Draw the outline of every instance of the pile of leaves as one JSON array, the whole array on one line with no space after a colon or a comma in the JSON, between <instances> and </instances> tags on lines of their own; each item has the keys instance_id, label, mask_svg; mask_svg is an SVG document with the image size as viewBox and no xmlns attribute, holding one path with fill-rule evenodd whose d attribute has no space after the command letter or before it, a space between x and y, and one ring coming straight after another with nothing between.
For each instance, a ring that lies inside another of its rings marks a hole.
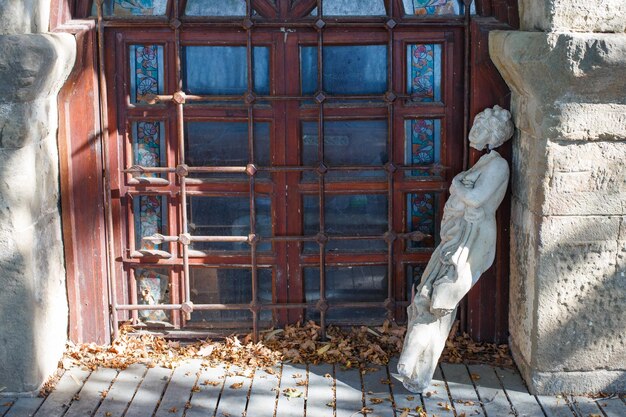
<instances>
[{"instance_id":1,"label":"pile of leaves","mask_svg":"<svg viewBox=\"0 0 626 417\"><path fill-rule=\"evenodd\" d=\"M141 363L151 367L157 366L173 368L186 359L199 358L208 366L224 363L245 368L265 368L274 366L283 361L295 363L335 363L347 367L355 367L368 363L383 365L402 350L405 327L386 322L380 327L357 327L347 330L331 326L326 329L326 339L322 340L319 326L312 321L305 324L288 325L283 329L274 329L261 333L260 341L254 343L252 335L242 337L232 336L219 340L208 340L191 343L183 343L147 333L138 333L130 326L123 326L118 337L111 345L79 344L69 343L59 368L68 369L72 366L79 366L92 370L101 367L124 369L135 363ZM467 334L449 337L441 358L443 362L458 363L484 363L509 367L513 365L507 346L474 342Z\"/></svg>"},{"instance_id":2,"label":"pile of leaves","mask_svg":"<svg viewBox=\"0 0 626 417\"><path fill-rule=\"evenodd\" d=\"M320 327L315 323L310 321L304 325L299 324L268 332L263 335L265 345L273 350L281 353L283 359L295 363L337 363L347 367L357 366L361 363L386 364L392 356L397 355L401 352L406 327L394 325L387 321L381 326L374 328L364 326L347 330L332 326L328 327L326 331L326 340L321 340L320 333Z\"/></svg>"},{"instance_id":3,"label":"pile of leaves","mask_svg":"<svg viewBox=\"0 0 626 417\"><path fill-rule=\"evenodd\" d=\"M469 364L480 363L509 368L515 367L507 344L498 345L489 343L479 343L472 340L468 334L464 333L453 335L446 341L446 346L440 358L440 362L455 363L465 363Z\"/></svg>"}]
</instances>

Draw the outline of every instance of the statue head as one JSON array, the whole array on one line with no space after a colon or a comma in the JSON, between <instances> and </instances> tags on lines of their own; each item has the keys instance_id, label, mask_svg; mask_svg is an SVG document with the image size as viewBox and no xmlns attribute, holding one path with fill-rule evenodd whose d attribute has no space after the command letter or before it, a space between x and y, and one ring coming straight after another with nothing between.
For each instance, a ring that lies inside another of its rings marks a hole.
<instances>
[{"instance_id":1,"label":"statue head","mask_svg":"<svg viewBox=\"0 0 626 417\"><path fill-rule=\"evenodd\" d=\"M478 150L483 150L486 146L490 149L498 147L511 138L514 132L514 126L512 121L510 112L497 105L492 108L487 108L476 116L472 127L469 134L470 145Z\"/></svg>"}]
</instances>

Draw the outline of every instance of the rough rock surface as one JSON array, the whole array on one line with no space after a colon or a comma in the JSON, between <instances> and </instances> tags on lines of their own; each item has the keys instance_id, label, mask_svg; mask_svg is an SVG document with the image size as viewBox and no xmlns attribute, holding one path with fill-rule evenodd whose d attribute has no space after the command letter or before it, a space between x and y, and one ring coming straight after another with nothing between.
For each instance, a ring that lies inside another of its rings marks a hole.
<instances>
[{"instance_id":1,"label":"rough rock surface","mask_svg":"<svg viewBox=\"0 0 626 417\"><path fill-rule=\"evenodd\" d=\"M572 10L594 6L593 13L588 13L588 26L581 27L574 18L566 22L571 32L495 32L490 35L490 52L494 62L513 91L512 111L519 134L513 145L510 304L511 347L516 361L532 390L539 393L614 391L626 390L626 230L626 67L626 34L575 33L576 30L602 30L605 24L622 31L626 16L623 2L604 1L602 7L596 2L578 6L569 1L547 0L543 24L534 27L546 30L557 30ZM594 27L594 21L604 9L622 12ZM529 16L522 14L528 28Z\"/></svg>"},{"instance_id":2,"label":"rough rock surface","mask_svg":"<svg viewBox=\"0 0 626 417\"><path fill-rule=\"evenodd\" d=\"M59 210L58 155L56 136L56 94L72 68L75 55L75 44L73 36L65 34L0 35L0 110L0 288L0 387L4 387L4 393L35 391L52 372L62 354L67 336L68 313ZM0 6L0 17L6 10L1 7L14 7L17 2L2 2Z\"/></svg>"},{"instance_id":3,"label":"rough rock surface","mask_svg":"<svg viewBox=\"0 0 626 417\"><path fill-rule=\"evenodd\" d=\"M545 31L606 32L613 32L617 33L626 31L626 3L622 0L589 0L585 1L573 0L546 0L542 1L532 0L519 0L520 20L522 30L534 31L538 30Z\"/></svg>"}]
</instances>

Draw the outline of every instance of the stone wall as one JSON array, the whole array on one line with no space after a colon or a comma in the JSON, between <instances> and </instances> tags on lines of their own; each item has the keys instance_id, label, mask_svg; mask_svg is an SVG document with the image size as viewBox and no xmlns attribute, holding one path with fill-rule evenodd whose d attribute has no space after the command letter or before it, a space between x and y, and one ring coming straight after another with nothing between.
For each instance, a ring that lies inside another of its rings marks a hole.
<instances>
[{"instance_id":1,"label":"stone wall","mask_svg":"<svg viewBox=\"0 0 626 417\"><path fill-rule=\"evenodd\" d=\"M518 130L514 145L512 173L512 214L511 235L510 324L511 345L516 361L531 389L538 393L609 391L626 391L626 220L626 54L626 3L622 0L599 0L582 3L576 0L520 0L521 31L495 32L490 35L490 52L493 60L513 92L512 111Z\"/></svg>"},{"instance_id":2,"label":"stone wall","mask_svg":"<svg viewBox=\"0 0 626 417\"><path fill-rule=\"evenodd\" d=\"M56 137L57 125L56 96L73 65L75 54L75 44L73 36L65 34L46 34L50 2L42 0L0 0L0 118L0 289L0 385L3 389L1 395L35 391L54 370L61 355L67 338L68 311L59 208L59 163Z\"/></svg>"}]
</instances>

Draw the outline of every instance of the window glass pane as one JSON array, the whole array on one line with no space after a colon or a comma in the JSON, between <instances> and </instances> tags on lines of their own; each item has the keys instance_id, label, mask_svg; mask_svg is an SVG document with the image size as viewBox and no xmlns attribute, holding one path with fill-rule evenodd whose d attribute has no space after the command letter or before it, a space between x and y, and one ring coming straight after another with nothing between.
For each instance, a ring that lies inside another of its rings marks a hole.
<instances>
[{"instance_id":1,"label":"window glass pane","mask_svg":"<svg viewBox=\"0 0 626 417\"><path fill-rule=\"evenodd\" d=\"M163 61L164 53L163 46L157 45L131 45L129 50L130 68L130 99L132 104L142 100L147 95L163 94L164 90L164 79L163 72L164 68Z\"/></svg>"},{"instance_id":2,"label":"window glass pane","mask_svg":"<svg viewBox=\"0 0 626 417\"><path fill-rule=\"evenodd\" d=\"M441 101L441 44L416 44L407 46L407 84L408 93L412 95L412 101L425 102Z\"/></svg>"},{"instance_id":3,"label":"window glass pane","mask_svg":"<svg viewBox=\"0 0 626 417\"><path fill-rule=\"evenodd\" d=\"M375 16L386 15L385 5L383 0L361 0L357 1L351 0L323 0L323 13L327 16Z\"/></svg>"},{"instance_id":4,"label":"window glass pane","mask_svg":"<svg viewBox=\"0 0 626 417\"><path fill-rule=\"evenodd\" d=\"M191 16L246 16L246 0L187 0L187 6L186 4L185 14Z\"/></svg>"},{"instance_id":5,"label":"window glass pane","mask_svg":"<svg viewBox=\"0 0 626 417\"><path fill-rule=\"evenodd\" d=\"M165 135L165 127L164 122L156 121L132 122L133 163L144 167L162 167L166 166ZM151 173L145 173L141 177L159 177L159 174Z\"/></svg>"},{"instance_id":6,"label":"window glass pane","mask_svg":"<svg viewBox=\"0 0 626 417\"><path fill-rule=\"evenodd\" d=\"M350 236L381 235L388 230L387 213L387 195L381 194L357 194L355 195L327 195L325 201L325 232L330 235L346 235ZM304 209L305 234L312 235L319 232L319 200L317 195L307 195L303 197Z\"/></svg>"},{"instance_id":7,"label":"window glass pane","mask_svg":"<svg viewBox=\"0 0 626 417\"><path fill-rule=\"evenodd\" d=\"M134 270L137 292L137 300L139 305L157 305L170 303L170 293L169 276L167 270L163 269L142 269ZM169 314L164 310L138 310L138 316L143 321L164 322L169 321Z\"/></svg>"},{"instance_id":8,"label":"window glass pane","mask_svg":"<svg viewBox=\"0 0 626 417\"><path fill-rule=\"evenodd\" d=\"M347 302L383 302L387 296L387 268L383 266L353 266L349 267L326 267L326 297L331 303L340 301ZM385 308L353 308L330 309L326 315L329 320L381 318L385 317ZM304 268L305 297L307 302L313 302L319 300L320 292L320 285L319 268ZM307 313L308 319L319 320L319 312L315 309L308 309Z\"/></svg>"},{"instance_id":9,"label":"window glass pane","mask_svg":"<svg viewBox=\"0 0 626 417\"><path fill-rule=\"evenodd\" d=\"M104 0L103 5L103 16L118 16L122 17L127 16L140 16L165 15L166 12L167 0ZM96 0L93 1L92 8L92 15L97 17L97 11Z\"/></svg>"},{"instance_id":10,"label":"window glass pane","mask_svg":"<svg viewBox=\"0 0 626 417\"><path fill-rule=\"evenodd\" d=\"M405 165L411 165L428 166L440 162L441 144L441 121L437 119L418 119L414 120L405 120ZM407 176L425 176L430 175L428 171L424 170L416 170L407 172Z\"/></svg>"},{"instance_id":11,"label":"window glass pane","mask_svg":"<svg viewBox=\"0 0 626 417\"><path fill-rule=\"evenodd\" d=\"M139 250L143 249L148 250L168 250L165 248L161 248L165 245L154 245L153 243L141 241L143 237L147 237L156 234L167 234L167 201L165 196L144 195L133 197L134 220L135 226L135 249Z\"/></svg>"},{"instance_id":12,"label":"window glass pane","mask_svg":"<svg viewBox=\"0 0 626 417\"><path fill-rule=\"evenodd\" d=\"M245 166L249 163L248 140L248 122L187 122L185 126L185 136L186 144L185 160L186 164L196 167L203 166ZM266 167L270 165L270 123L255 123L254 130L255 164ZM245 177L246 174L203 174L192 174L190 177L199 177L215 179L222 178ZM265 173L258 173L258 177L263 177Z\"/></svg>"},{"instance_id":13,"label":"window glass pane","mask_svg":"<svg viewBox=\"0 0 626 417\"><path fill-rule=\"evenodd\" d=\"M195 267L190 269L191 300L195 304L249 304L252 300L252 274L250 269L231 269L201 268ZM213 322L218 325L222 322L248 320L252 320L252 313L248 310L224 311L205 311L195 310L191 316L191 322ZM259 302L272 302L272 269L257 269ZM271 320L271 311L263 310L260 316L262 320Z\"/></svg>"},{"instance_id":14,"label":"window glass pane","mask_svg":"<svg viewBox=\"0 0 626 417\"><path fill-rule=\"evenodd\" d=\"M238 95L246 93L248 86L246 46L186 46L184 50L184 84L186 93L202 95ZM253 47L253 90L259 94L269 94L269 47Z\"/></svg>"},{"instance_id":15,"label":"window glass pane","mask_svg":"<svg viewBox=\"0 0 626 417\"><path fill-rule=\"evenodd\" d=\"M331 94L346 95L381 94L387 91L387 45L351 45L349 46L324 46L323 58L324 64L323 75L324 91ZM313 94L318 90L317 75L318 68L317 63L317 47L313 46L301 47L301 79L302 94Z\"/></svg>"},{"instance_id":16,"label":"window glass pane","mask_svg":"<svg viewBox=\"0 0 626 417\"><path fill-rule=\"evenodd\" d=\"M427 236L421 241L416 241L408 240L407 245L408 249L434 248L438 242L438 233L436 229L436 223L438 195L431 193L412 193L407 195L407 232L419 231Z\"/></svg>"},{"instance_id":17,"label":"window glass pane","mask_svg":"<svg viewBox=\"0 0 626 417\"><path fill-rule=\"evenodd\" d=\"M249 197L245 196L239 197L207 197L193 196L188 198L189 233L193 236L248 236L250 232L250 210ZM269 197L256 195L256 232L261 236L268 237L272 235L270 212L271 201ZM191 248L195 250L224 250L249 251L251 246L247 243L215 242L193 242ZM262 251L271 251L271 242L263 242L256 247Z\"/></svg>"},{"instance_id":18,"label":"window glass pane","mask_svg":"<svg viewBox=\"0 0 626 417\"><path fill-rule=\"evenodd\" d=\"M324 124L324 154L325 164L332 167L356 165L375 166L382 166L388 162L387 142L388 126L387 120L348 120L336 121L326 120ZM318 161L318 122L302 122L302 164L306 166L316 166L322 161ZM343 179L347 178L354 179L385 178L386 174L382 171L363 171L340 172L331 171L326 174L326 179ZM304 172L304 180L315 180L318 175L312 172Z\"/></svg>"},{"instance_id":19,"label":"window glass pane","mask_svg":"<svg viewBox=\"0 0 626 417\"><path fill-rule=\"evenodd\" d=\"M403 0L405 13L409 15L457 15L462 13L462 8L463 0Z\"/></svg>"}]
</instances>

